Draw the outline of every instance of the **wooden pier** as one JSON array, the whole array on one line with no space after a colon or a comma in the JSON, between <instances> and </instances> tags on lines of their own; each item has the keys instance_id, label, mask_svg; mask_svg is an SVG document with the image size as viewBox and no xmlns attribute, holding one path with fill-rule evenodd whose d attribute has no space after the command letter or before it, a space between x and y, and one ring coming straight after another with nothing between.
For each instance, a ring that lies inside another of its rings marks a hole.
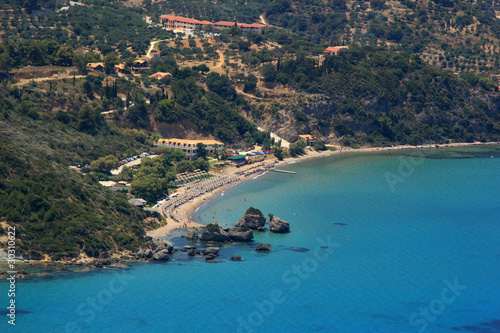
<instances>
[{"instance_id":1,"label":"wooden pier","mask_svg":"<svg viewBox=\"0 0 500 333\"><path fill-rule=\"evenodd\" d=\"M277 169L271 168L270 171L277 172L292 174L296 174L296 172L284 170Z\"/></svg>"}]
</instances>

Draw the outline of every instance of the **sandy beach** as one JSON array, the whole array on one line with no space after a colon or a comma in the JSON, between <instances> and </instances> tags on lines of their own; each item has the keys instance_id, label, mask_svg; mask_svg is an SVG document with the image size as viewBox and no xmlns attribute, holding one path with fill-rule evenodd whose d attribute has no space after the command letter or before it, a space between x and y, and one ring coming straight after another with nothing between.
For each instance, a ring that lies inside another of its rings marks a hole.
<instances>
[{"instance_id":1,"label":"sandy beach","mask_svg":"<svg viewBox=\"0 0 500 333\"><path fill-rule=\"evenodd\" d=\"M259 167L262 163L255 163L257 164L246 165L240 168L233 166L229 166L219 171L211 171L212 176L219 177L223 176L230 177L237 177L236 181L221 186L184 203L175 208L175 217L177 221L163 214L167 220L166 225L154 230L148 231L147 235L155 238L168 236L173 230L182 229L186 229L190 227L202 227L204 225L192 220L191 215L198 207L226 189L247 180L250 180L255 177L245 177L242 173L250 172ZM285 165L291 162L335 154L390 151L395 150L445 148L470 146L477 145L496 145L500 144L499 142L484 143L476 142L474 143L463 143L437 144L413 146L405 145L400 146L367 148L352 149L352 148L339 147L334 151L329 150L323 151L315 151L308 147L305 150L306 154L296 157L290 157L278 162L277 167ZM266 158L263 163L266 165L278 160L272 155ZM184 194L185 188L181 186L176 193L180 195ZM169 202L165 202L160 208L160 212L164 212L163 206ZM259 173L265 172L263 170Z\"/></svg>"}]
</instances>

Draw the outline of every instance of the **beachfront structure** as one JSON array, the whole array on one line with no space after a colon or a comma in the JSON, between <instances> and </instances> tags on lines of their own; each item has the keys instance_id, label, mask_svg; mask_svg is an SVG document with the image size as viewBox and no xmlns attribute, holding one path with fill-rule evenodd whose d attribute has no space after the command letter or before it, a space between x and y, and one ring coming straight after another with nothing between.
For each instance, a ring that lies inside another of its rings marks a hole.
<instances>
[{"instance_id":1,"label":"beachfront structure","mask_svg":"<svg viewBox=\"0 0 500 333\"><path fill-rule=\"evenodd\" d=\"M323 52L330 55L338 55L338 52L342 49L346 49L349 47L347 46L335 46L333 47L329 47Z\"/></svg>"},{"instance_id":2,"label":"beachfront structure","mask_svg":"<svg viewBox=\"0 0 500 333\"><path fill-rule=\"evenodd\" d=\"M243 31L252 31L261 34L264 32L265 25L254 23L250 24L233 22L221 21L215 23L208 21L200 21L195 19L180 17L182 16L164 15L160 17L160 22L163 27L173 30L188 31L193 31L198 28L201 29L207 29L208 26L212 26L214 30L219 31L222 29L227 29L235 26Z\"/></svg>"},{"instance_id":3,"label":"beachfront structure","mask_svg":"<svg viewBox=\"0 0 500 333\"><path fill-rule=\"evenodd\" d=\"M225 145L223 143L215 140L194 140L178 139L172 138L174 139L160 139L153 144L156 146L161 146L173 148L182 150L186 155L189 160L195 160L198 155L197 152L198 149L197 144L201 143L205 145L205 149L211 154L216 151L214 150L221 151Z\"/></svg>"},{"instance_id":4,"label":"beachfront structure","mask_svg":"<svg viewBox=\"0 0 500 333\"><path fill-rule=\"evenodd\" d=\"M307 135L299 135L299 139L304 141L305 142L307 146L311 146L317 141L315 137L309 134L305 134Z\"/></svg>"},{"instance_id":5,"label":"beachfront structure","mask_svg":"<svg viewBox=\"0 0 500 333\"><path fill-rule=\"evenodd\" d=\"M238 166L241 166L247 163L247 162L251 160L245 155L236 155L234 156L230 156L226 159Z\"/></svg>"}]
</instances>

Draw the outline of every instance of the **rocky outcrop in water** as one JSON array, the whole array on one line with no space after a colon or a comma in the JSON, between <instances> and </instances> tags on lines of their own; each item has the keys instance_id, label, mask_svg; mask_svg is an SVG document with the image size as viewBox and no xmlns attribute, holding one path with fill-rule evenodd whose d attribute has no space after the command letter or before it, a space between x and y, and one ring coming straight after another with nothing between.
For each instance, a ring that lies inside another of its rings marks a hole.
<instances>
[{"instance_id":1,"label":"rocky outcrop in water","mask_svg":"<svg viewBox=\"0 0 500 333\"><path fill-rule=\"evenodd\" d=\"M153 255L153 260L160 261L168 261L169 259L169 253L167 249L163 249L157 252Z\"/></svg>"},{"instance_id":2,"label":"rocky outcrop in water","mask_svg":"<svg viewBox=\"0 0 500 333\"><path fill-rule=\"evenodd\" d=\"M180 251L184 252L188 252L187 251L192 249L196 249L196 246L194 245L184 245L186 246L182 246L180 250Z\"/></svg>"},{"instance_id":3,"label":"rocky outcrop in water","mask_svg":"<svg viewBox=\"0 0 500 333\"><path fill-rule=\"evenodd\" d=\"M253 232L251 229L244 227L235 227L237 228L233 228L229 229L229 237L231 241L240 242L251 242L253 239Z\"/></svg>"},{"instance_id":4,"label":"rocky outcrop in water","mask_svg":"<svg viewBox=\"0 0 500 333\"><path fill-rule=\"evenodd\" d=\"M290 232L290 227L288 222L278 217L272 216L270 218L269 225L270 231L274 233L286 233Z\"/></svg>"},{"instance_id":5,"label":"rocky outcrop in water","mask_svg":"<svg viewBox=\"0 0 500 333\"><path fill-rule=\"evenodd\" d=\"M268 252L272 249L271 248L270 244L266 243L262 244L260 244L255 246L256 251L261 252Z\"/></svg>"},{"instance_id":6,"label":"rocky outcrop in water","mask_svg":"<svg viewBox=\"0 0 500 333\"><path fill-rule=\"evenodd\" d=\"M215 255L217 256L220 248L216 247L208 247L202 250L203 255L208 255L210 254Z\"/></svg>"},{"instance_id":7,"label":"rocky outcrop in water","mask_svg":"<svg viewBox=\"0 0 500 333\"><path fill-rule=\"evenodd\" d=\"M170 242L160 239L155 239L154 241L153 239L152 249L154 253L156 253L160 251L165 249L170 254L173 252L174 248L174 246Z\"/></svg>"},{"instance_id":8,"label":"rocky outcrop in water","mask_svg":"<svg viewBox=\"0 0 500 333\"><path fill-rule=\"evenodd\" d=\"M257 214L253 213L249 213L247 209L247 213L236 223L236 227L245 227L254 230L263 230L264 227L266 222L266 218L257 209L258 213Z\"/></svg>"},{"instance_id":9,"label":"rocky outcrop in water","mask_svg":"<svg viewBox=\"0 0 500 333\"><path fill-rule=\"evenodd\" d=\"M198 228L194 227L190 227L192 228L189 228L185 237L187 240L191 240L194 241L198 240Z\"/></svg>"},{"instance_id":10,"label":"rocky outcrop in water","mask_svg":"<svg viewBox=\"0 0 500 333\"><path fill-rule=\"evenodd\" d=\"M211 224L209 224L202 229L200 236L200 241L211 242L225 242L229 241L229 233L223 229L219 227L217 222L215 221Z\"/></svg>"}]
</instances>

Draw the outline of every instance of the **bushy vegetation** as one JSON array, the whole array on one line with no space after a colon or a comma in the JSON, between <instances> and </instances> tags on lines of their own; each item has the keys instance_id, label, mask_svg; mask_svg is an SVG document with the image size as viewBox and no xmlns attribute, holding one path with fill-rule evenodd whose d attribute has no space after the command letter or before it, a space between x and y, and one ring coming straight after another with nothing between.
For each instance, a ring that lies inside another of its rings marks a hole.
<instances>
[{"instance_id":1,"label":"bushy vegetation","mask_svg":"<svg viewBox=\"0 0 500 333\"><path fill-rule=\"evenodd\" d=\"M202 228L211 233L219 233L220 231L220 227L217 225L212 223L210 224L209 224Z\"/></svg>"},{"instance_id":2,"label":"bushy vegetation","mask_svg":"<svg viewBox=\"0 0 500 333\"><path fill-rule=\"evenodd\" d=\"M67 10L56 12L46 12L36 15L28 15L23 12L12 17L3 16L3 29L6 33L1 38L7 40L18 38L27 41L52 41L59 45L72 48L87 48L100 52L103 56L114 51L126 58L135 55L143 55L147 49L150 40L154 38L162 39L171 38L173 34L165 30L148 28L141 15L141 8L130 8L119 2L113 2L96 0L94 1L84 1L85 6L72 6ZM31 1L10 1L19 4L13 8L24 7ZM28 6L28 10L38 9L39 5L35 6ZM37 0L30 3L40 4ZM52 2L52 6L56 6L56 2ZM20 18L21 22L15 20Z\"/></svg>"},{"instance_id":3,"label":"bushy vegetation","mask_svg":"<svg viewBox=\"0 0 500 333\"><path fill-rule=\"evenodd\" d=\"M78 130L79 113L75 110L65 112L52 110L53 92L45 92L31 85L20 88L0 85L0 215L21 234L16 243L18 252L39 260L45 253L56 259L74 257L83 252L92 257L106 256L105 252L114 252L118 250L136 250L143 244L144 228L141 220L146 217L146 213L130 205L123 194L108 191L99 184L97 175L85 175L67 168L71 165L101 161L92 165L99 171L107 171L106 161L111 158L116 166L116 157L105 156L130 156L147 148L139 132L122 131L103 123L97 132L92 135ZM68 105L78 105L77 100L69 100Z\"/></svg>"},{"instance_id":4,"label":"bushy vegetation","mask_svg":"<svg viewBox=\"0 0 500 333\"><path fill-rule=\"evenodd\" d=\"M298 123L309 117L317 120L319 131L326 135L334 131L344 145L358 144L381 145L398 143L417 145L427 142L446 143L450 140L457 142L488 141L500 141L500 126L498 104L500 97L495 83L487 78L481 78L470 74L459 77L451 72L438 69L423 62L418 54L392 53L380 48L351 45L349 49L340 51L338 56L328 56L320 66L315 59L301 55L293 59L283 60L262 72L266 80L285 82L296 89L322 95L328 106L317 109L311 106L300 109L304 115L296 116Z\"/></svg>"},{"instance_id":5,"label":"bushy vegetation","mask_svg":"<svg viewBox=\"0 0 500 333\"><path fill-rule=\"evenodd\" d=\"M251 215L255 215L264 216L260 210L256 208L252 207L250 207L246 210L245 214Z\"/></svg>"},{"instance_id":6,"label":"bushy vegetation","mask_svg":"<svg viewBox=\"0 0 500 333\"><path fill-rule=\"evenodd\" d=\"M291 143L289 146L289 154L293 157L304 154L304 148L306 147L306 143L302 140L299 140L294 143Z\"/></svg>"}]
</instances>

